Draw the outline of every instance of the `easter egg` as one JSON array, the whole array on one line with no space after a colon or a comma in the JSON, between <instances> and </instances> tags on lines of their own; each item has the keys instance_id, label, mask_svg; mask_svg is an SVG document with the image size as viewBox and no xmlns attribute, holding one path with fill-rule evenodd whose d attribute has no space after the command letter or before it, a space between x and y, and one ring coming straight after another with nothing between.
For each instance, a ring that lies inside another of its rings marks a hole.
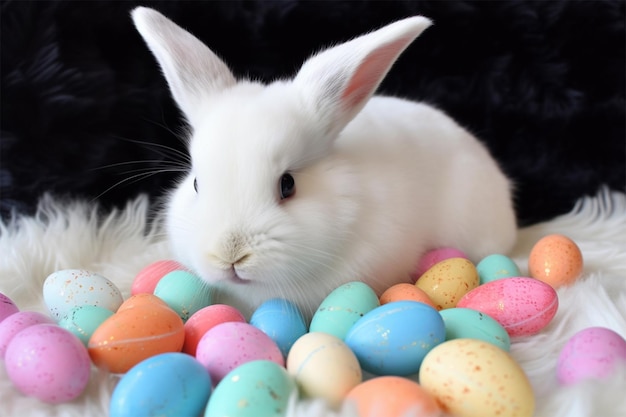
<instances>
[{"instance_id":1,"label":"easter egg","mask_svg":"<svg viewBox=\"0 0 626 417\"><path fill-rule=\"evenodd\" d=\"M354 324L346 336L345 341L355 354L364 370L377 375L409 375L417 372L425 355L434 347L445 340L445 328L443 320L437 310L421 302L407 301L399 301L383 305L369 312Z\"/></svg>"},{"instance_id":2,"label":"easter egg","mask_svg":"<svg viewBox=\"0 0 626 417\"><path fill-rule=\"evenodd\" d=\"M501 254L492 254L482 259L476 266L480 281L480 284L482 284L503 278L514 277L520 276L521 273L516 263L510 258Z\"/></svg>"},{"instance_id":3,"label":"easter egg","mask_svg":"<svg viewBox=\"0 0 626 417\"><path fill-rule=\"evenodd\" d=\"M253 314L250 320L250 324L260 329L272 339L278 346L285 358L291 347L296 340L307 332L307 327L304 318L296 305L289 301L284 299L270 299L259 306Z\"/></svg>"},{"instance_id":4,"label":"easter egg","mask_svg":"<svg viewBox=\"0 0 626 417\"><path fill-rule=\"evenodd\" d=\"M380 303L381 305L396 301L413 301L422 302L434 308L437 308L427 294L422 290L413 284L405 283L400 283L390 287L381 294L380 299Z\"/></svg>"},{"instance_id":5,"label":"easter egg","mask_svg":"<svg viewBox=\"0 0 626 417\"><path fill-rule=\"evenodd\" d=\"M55 272L48 276L44 282L43 289L44 301L52 316L57 320L62 319L73 307L85 305L91 305L103 307L115 312L123 302L123 298L121 292L110 280L95 273L83 270L69 269Z\"/></svg>"},{"instance_id":6,"label":"easter egg","mask_svg":"<svg viewBox=\"0 0 626 417\"><path fill-rule=\"evenodd\" d=\"M429 251L422 255L419 261L417 266L415 275L418 280L425 272L436 264L444 260L452 258L466 258L467 260L467 255L462 251L455 248L449 247L445 247L441 248L437 248Z\"/></svg>"},{"instance_id":7,"label":"easter egg","mask_svg":"<svg viewBox=\"0 0 626 417\"><path fill-rule=\"evenodd\" d=\"M556 288L573 283L582 273L583 269L583 259L581 251L575 242L566 236L554 234L546 236L539 240L533 247L530 253L528 261L529 273L532 277L540 280Z\"/></svg>"},{"instance_id":8,"label":"easter egg","mask_svg":"<svg viewBox=\"0 0 626 417\"><path fill-rule=\"evenodd\" d=\"M142 417L161 416L165 417L198 416L204 411L212 389L210 378L205 368L191 356L181 353L163 353L144 360L135 365L124 375L116 386L110 401L109 417Z\"/></svg>"},{"instance_id":9,"label":"easter egg","mask_svg":"<svg viewBox=\"0 0 626 417\"><path fill-rule=\"evenodd\" d=\"M374 290L364 283L358 281L354 281L341 285L331 292L322 302L315 313L309 327L309 332L323 332L331 334L341 339L343 339L352 325L366 313L380 305L379 299Z\"/></svg>"},{"instance_id":10,"label":"easter egg","mask_svg":"<svg viewBox=\"0 0 626 417\"><path fill-rule=\"evenodd\" d=\"M226 374L238 366L254 360L270 360L281 366L284 366L284 359L280 350L274 341L267 335L257 328L248 323L236 322L226 322L217 325L206 332L197 345L196 358L208 371L214 384L219 383Z\"/></svg>"},{"instance_id":11,"label":"easter egg","mask_svg":"<svg viewBox=\"0 0 626 417\"><path fill-rule=\"evenodd\" d=\"M558 298L554 289L541 281L532 278L520 277L515 277L494 281L484 284L465 295L458 303L458 307L471 309L479 311L493 318L504 327L510 336L526 336L536 334L548 325L557 312L558 306Z\"/></svg>"},{"instance_id":12,"label":"easter egg","mask_svg":"<svg viewBox=\"0 0 626 417\"><path fill-rule=\"evenodd\" d=\"M599 327L591 327L582 330L573 335L564 346L559 355L557 365L557 378L562 385L570 385L586 379L604 379L613 373L618 365L626 363L626 339L611 329Z\"/></svg>"},{"instance_id":13,"label":"easter egg","mask_svg":"<svg viewBox=\"0 0 626 417\"><path fill-rule=\"evenodd\" d=\"M211 304L212 300L212 288L205 282L195 275L187 271L178 270L169 273L162 277L155 288L154 294L163 300L175 311L176 311L184 322L193 314L203 308Z\"/></svg>"},{"instance_id":14,"label":"easter egg","mask_svg":"<svg viewBox=\"0 0 626 417\"><path fill-rule=\"evenodd\" d=\"M171 260L161 260L152 263L140 270L133 280L131 287L131 295L135 295L141 293L154 293L157 284L162 277L171 272L179 270L185 270L186 268L178 262Z\"/></svg>"},{"instance_id":15,"label":"easter egg","mask_svg":"<svg viewBox=\"0 0 626 417\"><path fill-rule=\"evenodd\" d=\"M481 312L475 310L464 308L452 308L440 311L440 314L444 322L446 331L446 340L465 338L477 339L491 343L506 351L510 351L510 337L506 330L495 320L489 316Z\"/></svg>"},{"instance_id":16,"label":"easter egg","mask_svg":"<svg viewBox=\"0 0 626 417\"><path fill-rule=\"evenodd\" d=\"M7 349L5 357L6 370L10 380L23 394L35 397L44 402L54 404L71 401L79 396L84 390L89 380L91 365L87 351L78 338L66 330L52 324L36 324L23 330L14 336Z\"/></svg>"},{"instance_id":17,"label":"easter egg","mask_svg":"<svg viewBox=\"0 0 626 417\"><path fill-rule=\"evenodd\" d=\"M195 313L184 323L185 339L182 351L193 356L196 355L197 346L201 339L207 331L219 324L227 322L247 322L242 313L232 306L221 304L215 304L202 308Z\"/></svg>"},{"instance_id":18,"label":"easter egg","mask_svg":"<svg viewBox=\"0 0 626 417\"><path fill-rule=\"evenodd\" d=\"M306 333L296 341L292 347L287 358L287 370L295 379L302 393L306 396L312 398L322 398L332 407L338 407L348 392L362 381L362 372L355 354L351 350L342 340L330 334L321 332Z\"/></svg>"},{"instance_id":19,"label":"easter egg","mask_svg":"<svg viewBox=\"0 0 626 417\"><path fill-rule=\"evenodd\" d=\"M184 340L184 325L178 314L157 297L151 294L138 294L129 298L114 315L105 320L93 333L88 344L89 353L93 362L98 366L109 370L114 373L124 373L143 360L161 353L181 351Z\"/></svg>"},{"instance_id":20,"label":"easter egg","mask_svg":"<svg viewBox=\"0 0 626 417\"><path fill-rule=\"evenodd\" d=\"M413 416L432 417L440 415L440 409L434 398L417 383L406 378L395 376L380 376L366 381L353 388L346 397L346 401L350 401L356 404L359 417L400 417Z\"/></svg>"},{"instance_id":21,"label":"easter egg","mask_svg":"<svg viewBox=\"0 0 626 417\"><path fill-rule=\"evenodd\" d=\"M256 360L244 364L230 371L216 387L206 408L204 417L282 417L286 415L290 397L296 390L296 384L284 368L272 361Z\"/></svg>"},{"instance_id":22,"label":"easter egg","mask_svg":"<svg viewBox=\"0 0 626 417\"><path fill-rule=\"evenodd\" d=\"M443 343L431 350L425 358L419 373L420 386L436 399L446 413L459 417L507 416L512 417L533 417L535 402L534 394L529 381L523 370L507 352L487 342L473 339L454 339Z\"/></svg>"},{"instance_id":23,"label":"easter egg","mask_svg":"<svg viewBox=\"0 0 626 417\"><path fill-rule=\"evenodd\" d=\"M97 328L106 320L114 314L113 312L103 307L87 305L73 307L59 322L59 326L66 329L78 337L85 346L87 346L90 338Z\"/></svg>"},{"instance_id":24,"label":"easter egg","mask_svg":"<svg viewBox=\"0 0 626 417\"><path fill-rule=\"evenodd\" d=\"M42 323L54 324L54 320L47 316L37 312L27 311L20 312L17 312L8 317L0 323L0 358L4 358L8 346L13 337L21 331L26 328L36 324L44 324Z\"/></svg>"},{"instance_id":25,"label":"easter egg","mask_svg":"<svg viewBox=\"0 0 626 417\"><path fill-rule=\"evenodd\" d=\"M9 297L1 293L0 294L0 323L7 317L19 311L18 307L14 303Z\"/></svg>"},{"instance_id":26,"label":"easter egg","mask_svg":"<svg viewBox=\"0 0 626 417\"><path fill-rule=\"evenodd\" d=\"M415 285L426 293L435 305L438 310L456 307L457 303L465 294L479 285L479 278L475 267L468 259L462 258L451 258L442 261L436 264L424 273L418 280Z\"/></svg>"}]
</instances>

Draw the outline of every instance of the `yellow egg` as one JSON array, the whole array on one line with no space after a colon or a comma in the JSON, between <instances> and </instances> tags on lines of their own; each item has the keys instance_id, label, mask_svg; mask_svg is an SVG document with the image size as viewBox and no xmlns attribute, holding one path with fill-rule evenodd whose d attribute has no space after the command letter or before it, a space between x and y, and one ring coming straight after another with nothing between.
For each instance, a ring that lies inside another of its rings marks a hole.
<instances>
[{"instance_id":1,"label":"yellow egg","mask_svg":"<svg viewBox=\"0 0 626 417\"><path fill-rule=\"evenodd\" d=\"M529 417L533 416L535 404L534 394L528 378L522 369L507 352L489 343L474 339L454 339L439 345L430 351L425 358L419 372L420 385L437 400L446 413L459 417L481 417L490 416Z\"/></svg>"},{"instance_id":2,"label":"yellow egg","mask_svg":"<svg viewBox=\"0 0 626 417\"><path fill-rule=\"evenodd\" d=\"M418 280L415 285L428 295L438 310L456 307L457 303L465 294L479 285L479 275L473 263L467 259L463 258L450 258L437 263L425 272Z\"/></svg>"},{"instance_id":3,"label":"yellow egg","mask_svg":"<svg viewBox=\"0 0 626 417\"><path fill-rule=\"evenodd\" d=\"M546 236L539 240L533 247L530 253L528 262L529 272L532 277L540 280L550 285L555 289L572 283L582 274L583 266L583 259L581 251L574 241L565 236L555 234Z\"/></svg>"}]
</instances>

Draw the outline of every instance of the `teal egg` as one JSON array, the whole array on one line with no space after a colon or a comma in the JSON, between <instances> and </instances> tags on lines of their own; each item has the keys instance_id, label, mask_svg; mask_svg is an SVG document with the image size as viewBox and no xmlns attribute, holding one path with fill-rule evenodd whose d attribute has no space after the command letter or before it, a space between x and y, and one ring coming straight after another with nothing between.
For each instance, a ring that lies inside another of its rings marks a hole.
<instances>
[{"instance_id":1,"label":"teal egg","mask_svg":"<svg viewBox=\"0 0 626 417\"><path fill-rule=\"evenodd\" d=\"M69 331L78 337L85 346L88 346L88 343L91 336L102 323L114 314L113 312L106 308L98 306L86 305L73 307L58 323L59 326Z\"/></svg>"},{"instance_id":2,"label":"teal egg","mask_svg":"<svg viewBox=\"0 0 626 417\"><path fill-rule=\"evenodd\" d=\"M196 312L212 303L212 288L197 276L187 271L181 270L177 270L167 274L160 279L153 293L167 303L169 307L176 311L184 322L185 322Z\"/></svg>"},{"instance_id":3,"label":"teal egg","mask_svg":"<svg viewBox=\"0 0 626 417\"><path fill-rule=\"evenodd\" d=\"M287 300L275 298L266 301L257 308L250 319L250 324L258 328L266 334L277 344L283 355L286 358L291 347L295 342L299 338L307 332L306 324L301 312L295 304Z\"/></svg>"},{"instance_id":4,"label":"teal egg","mask_svg":"<svg viewBox=\"0 0 626 417\"><path fill-rule=\"evenodd\" d=\"M239 366L226 375L216 387L205 410L204 417L281 417L285 415L291 394L296 390L296 383L283 367L271 361L261 360L255 360Z\"/></svg>"},{"instance_id":5,"label":"teal egg","mask_svg":"<svg viewBox=\"0 0 626 417\"><path fill-rule=\"evenodd\" d=\"M315 313L312 319L309 330L311 332L324 332L335 336L343 340L345 336L354 323L367 313L380 305L378 297L371 287L362 282L355 281L344 284L340 286L330 293L322 302Z\"/></svg>"},{"instance_id":6,"label":"teal egg","mask_svg":"<svg viewBox=\"0 0 626 417\"><path fill-rule=\"evenodd\" d=\"M463 338L478 339L495 345L506 351L510 351L510 337L506 330L494 319L488 315L475 310L464 308L450 308L439 312L444 321L446 332L446 340L459 339Z\"/></svg>"},{"instance_id":7,"label":"teal egg","mask_svg":"<svg viewBox=\"0 0 626 417\"><path fill-rule=\"evenodd\" d=\"M521 276L519 268L515 262L510 258L504 255L498 254L493 254L484 258L477 264L476 268L479 275L481 285L498 279L504 278Z\"/></svg>"}]
</instances>

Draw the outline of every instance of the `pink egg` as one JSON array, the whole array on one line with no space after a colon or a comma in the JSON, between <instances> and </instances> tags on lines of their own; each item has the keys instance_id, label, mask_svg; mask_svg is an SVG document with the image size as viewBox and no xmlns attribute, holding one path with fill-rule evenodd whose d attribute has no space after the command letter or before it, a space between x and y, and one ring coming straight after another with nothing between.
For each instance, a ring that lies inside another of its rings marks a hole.
<instances>
[{"instance_id":1,"label":"pink egg","mask_svg":"<svg viewBox=\"0 0 626 417\"><path fill-rule=\"evenodd\" d=\"M0 323L7 317L19 311L18 307L14 303L9 297L1 293L0 294Z\"/></svg>"},{"instance_id":2,"label":"pink egg","mask_svg":"<svg viewBox=\"0 0 626 417\"><path fill-rule=\"evenodd\" d=\"M182 351L193 356L196 354L197 346L204 334L212 328L219 324L227 322L247 322L242 313L235 308L224 304L215 304L203 308L192 315L187 321L184 326L185 334L185 339Z\"/></svg>"},{"instance_id":3,"label":"pink egg","mask_svg":"<svg viewBox=\"0 0 626 417\"><path fill-rule=\"evenodd\" d=\"M24 329L33 325L45 323L54 324L54 320L47 316L37 312L25 311L23 312L18 312L8 317L0 323L0 358L4 358L8 345L15 335Z\"/></svg>"},{"instance_id":4,"label":"pink egg","mask_svg":"<svg viewBox=\"0 0 626 417\"><path fill-rule=\"evenodd\" d=\"M247 323L235 322L227 322L218 325L209 330L202 338L197 346L196 359L208 369L213 384L217 385L226 374L238 366L254 360L270 360L284 367L284 361L282 353L274 341L259 329Z\"/></svg>"},{"instance_id":5,"label":"pink egg","mask_svg":"<svg viewBox=\"0 0 626 417\"><path fill-rule=\"evenodd\" d=\"M61 327L51 324L36 324L21 331L14 337L8 347L5 357L5 363L8 376L19 391L26 395L33 396L44 402L54 404L70 401L79 396L84 390L89 380L91 365L86 348L76 336Z\"/></svg>"},{"instance_id":6,"label":"pink egg","mask_svg":"<svg viewBox=\"0 0 626 417\"><path fill-rule=\"evenodd\" d=\"M561 351L557 363L557 378L562 385L570 385L586 379L602 379L608 377L615 369L619 362L626 362L626 340L619 334L609 329L600 327L592 327L580 331L570 338Z\"/></svg>"},{"instance_id":7,"label":"pink egg","mask_svg":"<svg viewBox=\"0 0 626 417\"><path fill-rule=\"evenodd\" d=\"M131 295L134 295L142 293L147 293L152 294L160 279L168 273L179 270L188 270L181 264L172 260L160 260L162 261L157 261L143 268L134 278L131 288Z\"/></svg>"},{"instance_id":8,"label":"pink egg","mask_svg":"<svg viewBox=\"0 0 626 417\"><path fill-rule=\"evenodd\" d=\"M533 278L521 277L514 277L486 283L474 289L461 298L457 305L458 308L468 308L479 311L490 316L505 328L510 336L526 336L535 334L548 325L557 312L558 306L558 299L556 291L549 285Z\"/></svg>"},{"instance_id":9,"label":"pink egg","mask_svg":"<svg viewBox=\"0 0 626 417\"><path fill-rule=\"evenodd\" d=\"M463 252L455 248L449 247L444 247L442 248L434 249L427 252L421 257L416 268L415 276L413 280L414 282L429 269L436 264L444 260L452 258L463 258L467 259L467 255Z\"/></svg>"}]
</instances>

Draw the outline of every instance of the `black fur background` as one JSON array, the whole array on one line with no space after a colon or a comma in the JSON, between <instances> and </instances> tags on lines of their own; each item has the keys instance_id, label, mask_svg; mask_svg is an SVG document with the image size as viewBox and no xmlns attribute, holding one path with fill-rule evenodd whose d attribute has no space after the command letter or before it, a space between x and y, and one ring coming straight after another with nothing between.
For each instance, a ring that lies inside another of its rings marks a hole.
<instances>
[{"instance_id":1,"label":"black fur background","mask_svg":"<svg viewBox=\"0 0 626 417\"><path fill-rule=\"evenodd\" d=\"M128 12L137 4L153 6L196 35L228 62L237 75L267 80L294 74L303 60L320 47L342 41L407 15L424 14L436 22L406 51L383 84L381 92L428 101L445 110L485 141L516 184L516 204L520 224L529 224L568 211L579 196L595 193L602 184L622 191L626 189L625 88L625 1L566 1L262 1L185 2L163 1L15 1L1 2L1 114L0 211L5 217L13 210L30 213L43 192L101 201L105 207L116 206L142 191L158 198L170 185L177 173L168 171L150 177L130 179L133 175L170 166L174 154L161 145L183 151L181 120L155 62L131 24Z\"/></svg>"}]
</instances>

